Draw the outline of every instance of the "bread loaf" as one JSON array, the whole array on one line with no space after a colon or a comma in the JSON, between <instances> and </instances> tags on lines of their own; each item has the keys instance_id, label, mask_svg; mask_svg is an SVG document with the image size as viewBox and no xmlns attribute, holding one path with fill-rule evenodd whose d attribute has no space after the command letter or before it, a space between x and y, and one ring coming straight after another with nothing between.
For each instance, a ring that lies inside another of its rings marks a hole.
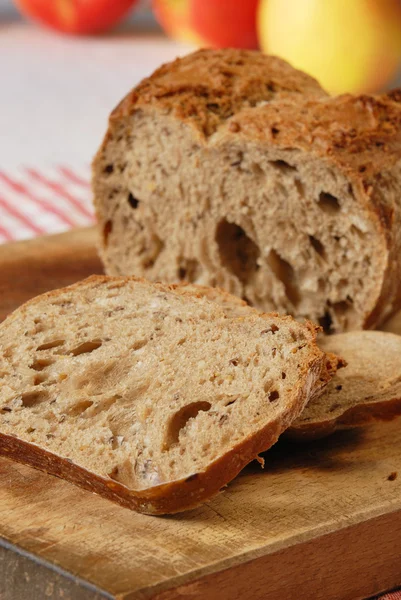
<instances>
[{"instance_id":1,"label":"bread loaf","mask_svg":"<svg viewBox=\"0 0 401 600\"><path fill-rule=\"evenodd\" d=\"M233 300L234 311L224 309L230 302L227 294L221 293L221 306L215 301L220 292L201 290L155 284L133 278L93 277L76 285L40 296L18 309L0 325L0 453L66 479L133 509L150 514L172 513L193 507L217 493L247 464L272 445L302 410L323 380L329 381L325 355L316 345L314 325L300 325L290 317L262 314L247 310L238 300Z\"/></svg>"},{"instance_id":2,"label":"bread loaf","mask_svg":"<svg viewBox=\"0 0 401 600\"><path fill-rule=\"evenodd\" d=\"M133 274L170 282L186 281L220 287L243 298L264 311L277 310L320 322L328 332L376 327L401 305L401 147L400 142L401 94L397 91L381 96L343 96L330 99L314 80L278 59L253 52L234 50L202 50L161 68L131 91L111 115L109 129L93 165L93 189L101 233L101 255L108 274Z\"/></svg>"}]
</instances>

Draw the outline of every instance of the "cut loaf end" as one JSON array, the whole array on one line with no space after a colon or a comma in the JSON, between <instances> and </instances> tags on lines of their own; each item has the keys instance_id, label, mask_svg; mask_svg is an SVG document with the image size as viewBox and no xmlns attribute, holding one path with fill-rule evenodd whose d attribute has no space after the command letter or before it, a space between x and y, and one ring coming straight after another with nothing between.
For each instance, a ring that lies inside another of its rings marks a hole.
<instances>
[{"instance_id":1,"label":"cut loaf end","mask_svg":"<svg viewBox=\"0 0 401 600\"><path fill-rule=\"evenodd\" d=\"M93 187L101 233L101 255L109 275L136 274L152 280L183 281L224 288L264 311L276 310L318 322L329 332L376 327L401 304L399 285L401 273L400 141L401 108L396 93L380 97L328 97L314 81L274 57L231 51L197 53L165 66L131 92L112 115L108 133L94 163ZM258 68L250 83L252 65Z\"/></svg>"},{"instance_id":2,"label":"cut loaf end","mask_svg":"<svg viewBox=\"0 0 401 600\"><path fill-rule=\"evenodd\" d=\"M0 453L60 476L138 511L155 514L181 511L192 507L215 494L260 452L269 448L300 413L323 379L328 380L326 355L316 346L314 326L297 324L292 318L247 312L237 300L234 312L224 311L224 302L230 303L224 292L221 307L213 300L219 291L212 291L210 301L203 291L150 283L133 278L93 277L79 284L36 298L19 309L0 326Z\"/></svg>"}]
</instances>

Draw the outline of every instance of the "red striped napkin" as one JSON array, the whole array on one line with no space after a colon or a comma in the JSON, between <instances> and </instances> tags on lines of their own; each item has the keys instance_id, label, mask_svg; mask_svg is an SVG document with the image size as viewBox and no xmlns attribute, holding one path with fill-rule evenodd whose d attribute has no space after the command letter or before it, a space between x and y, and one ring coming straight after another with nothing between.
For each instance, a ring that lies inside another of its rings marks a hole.
<instances>
[{"instance_id":1,"label":"red striped napkin","mask_svg":"<svg viewBox=\"0 0 401 600\"><path fill-rule=\"evenodd\" d=\"M0 243L16 240L25 239L39 235L61 232L74 227L88 226L94 222L94 213L91 201L91 193L89 184L90 172L89 167L80 169L72 168L68 166L57 166L43 170L28 165L14 170L0 170Z\"/></svg>"}]
</instances>

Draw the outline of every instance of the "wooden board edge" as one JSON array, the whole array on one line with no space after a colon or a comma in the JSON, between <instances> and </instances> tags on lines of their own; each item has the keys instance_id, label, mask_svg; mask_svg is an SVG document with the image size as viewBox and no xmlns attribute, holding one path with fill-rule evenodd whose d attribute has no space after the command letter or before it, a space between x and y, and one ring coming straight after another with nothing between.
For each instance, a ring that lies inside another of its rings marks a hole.
<instances>
[{"instance_id":1,"label":"wooden board edge","mask_svg":"<svg viewBox=\"0 0 401 600\"><path fill-rule=\"evenodd\" d=\"M33 297L51 290L67 286L91 275L103 273L103 268L97 252L98 233L96 227L90 227L71 230L60 234L38 237L30 240L13 242L8 244L0 245L0 322L10 313L19 306Z\"/></svg>"},{"instance_id":2,"label":"wooden board edge","mask_svg":"<svg viewBox=\"0 0 401 600\"><path fill-rule=\"evenodd\" d=\"M167 589L165 583L138 591L117 595L118 600L223 600L289 600L297 599L330 600L358 600L378 595L401 585L401 509L303 542L228 568L188 579L188 575L176 578ZM370 570L366 570L366 564L373 566Z\"/></svg>"},{"instance_id":3,"label":"wooden board edge","mask_svg":"<svg viewBox=\"0 0 401 600\"><path fill-rule=\"evenodd\" d=\"M43 559L0 537L0 599L5 600L32 600L32 598L62 598L66 600L114 600L113 596L94 585Z\"/></svg>"}]
</instances>

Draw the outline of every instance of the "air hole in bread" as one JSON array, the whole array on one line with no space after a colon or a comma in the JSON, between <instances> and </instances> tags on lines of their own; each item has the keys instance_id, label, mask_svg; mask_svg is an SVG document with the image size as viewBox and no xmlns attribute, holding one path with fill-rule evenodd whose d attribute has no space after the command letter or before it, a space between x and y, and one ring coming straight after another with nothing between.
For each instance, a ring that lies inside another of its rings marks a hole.
<instances>
[{"instance_id":1,"label":"air hole in bread","mask_svg":"<svg viewBox=\"0 0 401 600\"><path fill-rule=\"evenodd\" d=\"M33 392L29 392L25 393L21 396L22 406L28 408L32 407L46 400L48 396L46 392L42 391L35 391Z\"/></svg>"},{"instance_id":2,"label":"air hole in bread","mask_svg":"<svg viewBox=\"0 0 401 600\"><path fill-rule=\"evenodd\" d=\"M201 267L199 262L195 259L191 259L181 258L179 262L178 276L181 281L185 280L192 283L198 279L201 273Z\"/></svg>"},{"instance_id":3,"label":"air hole in bread","mask_svg":"<svg viewBox=\"0 0 401 600\"><path fill-rule=\"evenodd\" d=\"M272 385L272 381L269 379L264 382L263 388L266 393L271 389Z\"/></svg>"},{"instance_id":4,"label":"air hole in bread","mask_svg":"<svg viewBox=\"0 0 401 600\"><path fill-rule=\"evenodd\" d=\"M201 401L197 402L194 402L183 407L172 417L168 426L165 443L164 444L164 450L166 451L179 442L179 437L180 433L186 426L191 419L195 419L201 410L205 412L210 410L211 404L206 401Z\"/></svg>"},{"instance_id":5,"label":"air hole in bread","mask_svg":"<svg viewBox=\"0 0 401 600\"><path fill-rule=\"evenodd\" d=\"M236 167L240 166L242 162L244 157L243 152L239 152L238 151L237 156L230 164L231 167Z\"/></svg>"},{"instance_id":6,"label":"air hole in bread","mask_svg":"<svg viewBox=\"0 0 401 600\"><path fill-rule=\"evenodd\" d=\"M235 224L223 219L218 225L215 238L219 249L221 264L230 271L243 283L247 283L252 277L259 267L257 262L260 255L260 251L258 247L239 225Z\"/></svg>"},{"instance_id":7,"label":"air hole in bread","mask_svg":"<svg viewBox=\"0 0 401 600\"><path fill-rule=\"evenodd\" d=\"M286 296L293 306L296 307L300 300L300 295L295 279L295 275L293 267L285 260L272 248L267 258L267 263L276 277L281 281L284 286Z\"/></svg>"},{"instance_id":8,"label":"air hole in bread","mask_svg":"<svg viewBox=\"0 0 401 600\"><path fill-rule=\"evenodd\" d=\"M235 399L231 399L223 405L226 407L232 405L236 402L238 398L233 398Z\"/></svg>"},{"instance_id":9,"label":"air hole in bread","mask_svg":"<svg viewBox=\"0 0 401 600\"><path fill-rule=\"evenodd\" d=\"M269 402L273 402L277 400L278 400L280 395L278 390L272 390L268 395Z\"/></svg>"},{"instance_id":10,"label":"air hole in bread","mask_svg":"<svg viewBox=\"0 0 401 600\"><path fill-rule=\"evenodd\" d=\"M286 373L284 372L282 372L281 377L282 379L286 379Z\"/></svg>"},{"instance_id":11,"label":"air hole in bread","mask_svg":"<svg viewBox=\"0 0 401 600\"><path fill-rule=\"evenodd\" d=\"M325 261L326 259L326 254L325 249L321 241L311 235L309 235L309 240L313 248L319 256L321 256Z\"/></svg>"},{"instance_id":12,"label":"air hole in bread","mask_svg":"<svg viewBox=\"0 0 401 600\"><path fill-rule=\"evenodd\" d=\"M352 235L358 236L360 239L364 239L365 237L365 235L362 230L355 226L356 225L351 225L350 231Z\"/></svg>"},{"instance_id":13,"label":"air hole in bread","mask_svg":"<svg viewBox=\"0 0 401 600\"><path fill-rule=\"evenodd\" d=\"M47 375L43 373L40 373L35 376L33 383L34 386L40 385L42 383L47 380Z\"/></svg>"},{"instance_id":14,"label":"air hole in bread","mask_svg":"<svg viewBox=\"0 0 401 600\"><path fill-rule=\"evenodd\" d=\"M258 163L252 163L251 168L252 172L255 176L260 178L264 176L265 174L264 170L262 169Z\"/></svg>"},{"instance_id":15,"label":"air hole in bread","mask_svg":"<svg viewBox=\"0 0 401 600\"><path fill-rule=\"evenodd\" d=\"M70 416L78 416L82 414L89 408L93 405L93 401L88 400L84 400L71 407L68 412Z\"/></svg>"},{"instance_id":16,"label":"air hole in bread","mask_svg":"<svg viewBox=\"0 0 401 600\"><path fill-rule=\"evenodd\" d=\"M108 411L118 400L121 400L122 396L117 394L117 395L98 401L96 405L91 412L91 416L95 416L99 414L104 411ZM135 396L135 391L134 389L133 396L134 398Z\"/></svg>"},{"instance_id":17,"label":"air hole in bread","mask_svg":"<svg viewBox=\"0 0 401 600\"><path fill-rule=\"evenodd\" d=\"M61 339L57 339L59 340L53 340L45 343L37 347L37 351L43 351L49 349L55 348L61 346L65 343L65 340Z\"/></svg>"},{"instance_id":18,"label":"air hole in bread","mask_svg":"<svg viewBox=\"0 0 401 600\"><path fill-rule=\"evenodd\" d=\"M132 193L129 193L128 197L128 201L132 209L137 209L139 205L139 201L138 199L134 197Z\"/></svg>"},{"instance_id":19,"label":"air hole in bread","mask_svg":"<svg viewBox=\"0 0 401 600\"><path fill-rule=\"evenodd\" d=\"M140 339L142 340L138 340L131 346L132 350L136 351L142 348L147 344L149 340L147 339Z\"/></svg>"},{"instance_id":20,"label":"air hole in bread","mask_svg":"<svg viewBox=\"0 0 401 600\"><path fill-rule=\"evenodd\" d=\"M70 352L73 356L76 356L84 354L90 353L99 348L102 346L102 340L98 339L93 340L87 341L72 349Z\"/></svg>"},{"instance_id":21,"label":"air hole in bread","mask_svg":"<svg viewBox=\"0 0 401 600\"><path fill-rule=\"evenodd\" d=\"M111 220L107 220L105 224L103 230L103 243L104 247L107 247L108 243L108 239L111 232L112 232L113 224Z\"/></svg>"},{"instance_id":22,"label":"air hole in bread","mask_svg":"<svg viewBox=\"0 0 401 600\"><path fill-rule=\"evenodd\" d=\"M110 442L112 449L116 449L120 448L124 440L124 436L118 435L114 435L110 438Z\"/></svg>"},{"instance_id":23,"label":"air hole in bread","mask_svg":"<svg viewBox=\"0 0 401 600\"><path fill-rule=\"evenodd\" d=\"M295 166L291 165L285 161L283 160L277 160L273 161L270 161L270 165L281 173L283 174L288 173L292 173L297 170Z\"/></svg>"},{"instance_id":24,"label":"air hole in bread","mask_svg":"<svg viewBox=\"0 0 401 600\"><path fill-rule=\"evenodd\" d=\"M279 331L279 327L277 325L273 323L272 325L265 329L261 331L261 335L266 335L264 334L272 333L272 335L276 335L274 334Z\"/></svg>"},{"instance_id":25,"label":"air hole in bread","mask_svg":"<svg viewBox=\"0 0 401 600\"><path fill-rule=\"evenodd\" d=\"M114 170L114 168L113 164L109 164L104 167L103 172L106 174L112 174Z\"/></svg>"},{"instance_id":26,"label":"air hole in bread","mask_svg":"<svg viewBox=\"0 0 401 600\"><path fill-rule=\"evenodd\" d=\"M0 411L0 412L5 413L11 413L12 411L12 409L11 408L6 406L7 407L2 407Z\"/></svg>"},{"instance_id":27,"label":"air hole in bread","mask_svg":"<svg viewBox=\"0 0 401 600\"><path fill-rule=\"evenodd\" d=\"M305 189L303 184L299 179L295 179L295 186L298 193L301 198L303 198L305 195Z\"/></svg>"},{"instance_id":28,"label":"air hole in bread","mask_svg":"<svg viewBox=\"0 0 401 600\"><path fill-rule=\"evenodd\" d=\"M326 311L323 316L319 318L319 324L323 329L326 334L328 334L332 332L332 322L333 324L332 318L329 312L327 311Z\"/></svg>"},{"instance_id":29,"label":"air hole in bread","mask_svg":"<svg viewBox=\"0 0 401 600\"><path fill-rule=\"evenodd\" d=\"M337 198L330 194L325 192L322 192L319 194L318 205L325 213L330 214L335 214L339 212L341 208L339 201Z\"/></svg>"},{"instance_id":30,"label":"air hole in bread","mask_svg":"<svg viewBox=\"0 0 401 600\"><path fill-rule=\"evenodd\" d=\"M35 359L30 366L30 368L34 370L39 372L43 370L54 363L54 361L50 359Z\"/></svg>"},{"instance_id":31,"label":"air hole in bread","mask_svg":"<svg viewBox=\"0 0 401 600\"><path fill-rule=\"evenodd\" d=\"M30 434L31 433L35 432L36 430L36 429L32 427L28 427L26 430L26 433Z\"/></svg>"},{"instance_id":32,"label":"air hole in bread","mask_svg":"<svg viewBox=\"0 0 401 600\"><path fill-rule=\"evenodd\" d=\"M207 103L206 106L207 109L212 112L216 114L219 114L220 111L220 107L218 103Z\"/></svg>"},{"instance_id":33,"label":"air hole in bread","mask_svg":"<svg viewBox=\"0 0 401 600\"><path fill-rule=\"evenodd\" d=\"M147 248L143 250L145 256L142 262L142 266L146 269L152 268L165 246L165 243L154 233L152 233L151 237L148 244Z\"/></svg>"}]
</instances>

